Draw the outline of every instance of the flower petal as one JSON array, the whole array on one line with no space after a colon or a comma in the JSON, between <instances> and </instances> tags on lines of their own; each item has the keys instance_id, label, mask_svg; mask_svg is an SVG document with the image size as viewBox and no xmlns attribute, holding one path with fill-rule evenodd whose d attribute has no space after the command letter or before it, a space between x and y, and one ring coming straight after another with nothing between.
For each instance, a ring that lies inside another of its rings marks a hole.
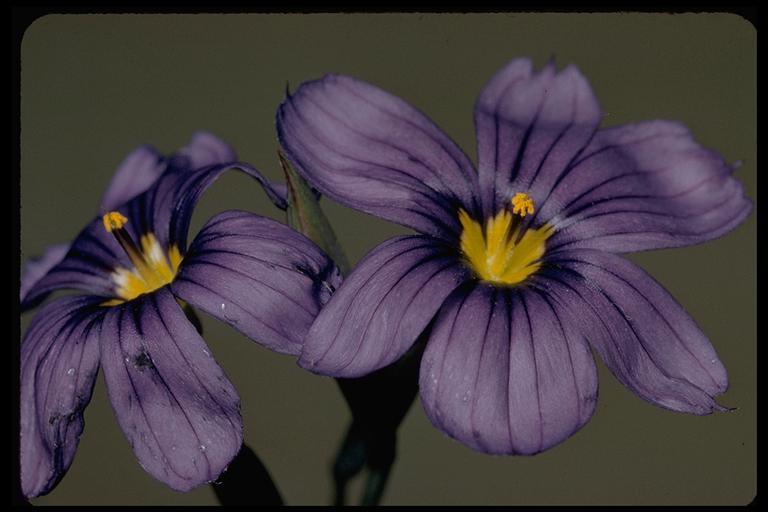
<instances>
[{"instance_id":1,"label":"flower petal","mask_svg":"<svg viewBox=\"0 0 768 512\"><path fill-rule=\"evenodd\" d=\"M634 264L618 256L595 250L574 250L561 253L552 258L542 270L539 279L549 291L573 312L573 317L608 367L623 384L643 399L669 409L696 414L707 414L716 409L723 410L712 397L727 390L728 382L726 372L709 340L671 295L650 276Z\"/></svg>"},{"instance_id":2,"label":"flower petal","mask_svg":"<svg viewBox=\"0 0 768 512\"><path fill-rule=\"evenodd\" d=\"M113 210L150 188L166 169L168 164L167 160L152 147L147 145L140 147L129 153L116 170L100 202L100 206L103 211Z\"/></svg>"},{"instance_id":3,"label":"flower petal","mask_svg":"<svg viewBox=\"0 0 768 512\"><path fill-rule=\"evenodd\" d=\"M158 228L168 226L168 232L169 242L181 248L185 248L189 225L194 208L202 195L221 175L230 170L237 170L248 175L256 180L276 207L284 210L286 206L284 193L272 187L272 183L263 176L259 171L248 164L240 162L231 162L197 170L173 185L174 200L162 208L156 208L155 217Z\"/></svg>"},{"instance_id":4,"label":"flower petal","mask_svg":"<svg viewBox=\"0 0 768 512\"><path fill-rule=\"evenodd\" d=\"M113 296L114 284L109 276L117 265L125 266L129 264L116 241L104 229L101 219L95 219L83 230L69 247L66 255L45 274L30 285L21 299L21 310L25 311L37 305L52 292L61 289L73 289L82 291L92 295L104 297Z\"/></svg>"},{"instance_id":5,"label":"flower petal","mask_svg":"<svg viewBox=\"0 0 768 512\"><path fill-rule=\"evenodd\" d=\"M70 247L70 243L64 243L51 246L47 248L42 256L38 258L27 260L22 271L20 282L20 301L23 301L31 288L55 266L63 260Z\"/></svg>"},{"instance_id":6,"label":"flower petal","mask_svg":"<svg viewBox=\"0 0 768 512\"><path fill-rule=\"evenodd\" d=\"M94 298L66 297L52 302L40 310L30 324L21 347L20 381L21 473L22 488L25 496L32 497L48 493L61 479L72 463L84 425L83 412L89 402L98 370L99 356L98 336L103 310Z\"/></svg>"},{"instance_id":7,"label":"flower petal","mask_svg":"<svg viewBox=\"0 0 768 512\"><path fill-rule=\"evenodd\" d=\"M208 351L205 343L188 321L168 289L162 288L155 292L109 309L105 317L100 338L102 367L110 399L120 425L142 466L150 474L176 490L187 491L201 484L215 480L237 453L242 443L242 426L237 392Z\"/></svg>"},{"instance_id":8,"label":"flower petal","mask_svg":"<svg viewBox=\"0 0 768 512\"><path fill-rule=\"evenodd\" d=\"M457 286L470 277L467 269L458 261L457 257L435 239L427 236L405 236L391 239L371 251L356 267L321 311L307 335L299 362L301 366L314 372L337 377L358 377L392 363L406 352L429 323L443 301Z\"/></svg>"},{"instance_id":9,"label":"flower petal","mask_svg":"<svg viewBox=\"0 0 768 512\"><path fill-rule=\"evenodd\" d=\"M550 241L550 248L591 248L617 252L625 252L695 244L721 236L731 230L749 215L751 203L744 195L743 185L732 177L733 168L726 164L719 154L703 148L695 142L687 128L677 123L661 121L653 121L601 130L569 171L557 185L539 217L550 221L558 229Z\"/></svg>"},{"instance_id":10,"label":"flower petal","mask_svg":"<svg viewBox=\"0 0 768 512\"><path fill-rule=\"evenodd\" d=\"M237 155L234 149L216 136L208 132L202 131L194 133L189 144L181 149L171 158L174 165L194 170L213 165L223 164L229 162L233 162L237 160Z\"/></svg>"},{"instance_id":11,"label":"flower petal","mask_svg":"<svg viewBox=\"0 0 768 512\"><path fill-rule=\"evenodd\" d=\"M457 292L448 299L438 314L422 360L420 379L420 390L423 407L433 424L454 438L476 450L494 454L534 454L552 447L569 437L588 421L594 410L597 393L597 378L595 365L587 343L563 319L559 311L546 296L533 290L500 288L480 284Z\"/></svg>"},{"instance_id":12,"label":"flower petal","mask_svg":"<svg viewBox=\"0 0 768 512\"><path fill-rule=\"evenodd\" d=\"M587 80L575 66L570 65L557 74L551 61L538 73L533 73L530 59L516 59L496 73L484 88L475 105L475 118L478 148L478 165L485 215L490 216L509 203L515 192L525 192L533 198L536 204L542 204L552 187L578 153L588 144L601 120L601 111Z\"/></svg>"},{"instance_id":13,"label":"flower petal","mask_svg":"<svg viewBox=\"0 0 768 512\"><path fill-rule=\"evenodd\" d=\"M198 308L231 325L250 338L278 352L298 354L307 332L319 310L340 283L341 277L334 263L314 244L301 234L278 222L246 212L228 211L211 218L193 242L172 286L173 293Z\"/></svg>"},{"instance_id":14,"label":"flower petal","mask_svg":"<svg viewBox=\"0 0 768 512\"><path fill-rule=\"evenodd\" d=\"M478 216L477 177L469 158L431 120L404 101L370 84L347 76L328 75L321 79L305 83L284 101L277 112L277 127L281 144L297 169L310 183L324 194L346 205L436 236L446 236L457 233L460 228L456 214L459 206Z\"/></svg>"}]
</instances>

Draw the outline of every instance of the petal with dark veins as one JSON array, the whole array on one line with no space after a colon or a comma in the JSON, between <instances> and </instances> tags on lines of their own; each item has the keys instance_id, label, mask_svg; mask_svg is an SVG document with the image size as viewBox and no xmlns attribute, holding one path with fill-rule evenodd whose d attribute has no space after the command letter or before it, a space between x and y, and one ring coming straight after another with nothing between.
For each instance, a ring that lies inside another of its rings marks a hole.
<instances>
[{"instance_id":1,"label":"petal with dark veins","mask_svg":"<svg viewBox=\"0 0 768 512\"><path fill-rule=\"evenodd\" d=\"M226 211L210 219L194 240L176 278L171 286L174 293L192 305L229 324L250 338L278 352L298 354L308 330L322 306L341 282L340 274L332 260L307 238L283 224L247 212Z\"/></svg>"},{"instance_id":2,"label":"petal with dark veins","mask_svg":"<svg viewBox=\"0 0 768 512\"><path fill-rule=\"evenodd\" d=\"M21 348L20 382L21 470L22 490L28 498L48 493L62 477L72 463L84 425L83 413L90 400L99 365L99 345L98 340L104 309L98 306L100 299L77 297L64 297L52 302L41 309L33 319L24 337Z\"/></svg>"},{"instance_id":3,"label":"petal with dark veins","mask_svg":"<svg viewBox=\"0 0 768 512\"><path fill-rule=\"evenodd\" d=\"M239 411L239 398L235 389L211 355L205 343L187 319L178 303L166 287L121 305L109 308L104 320L100 341L102 366L109 397L119 423L142 467L154 477L176 490L185 491L216 479L238 452L242 443L242 422Z\"/></svg>"}]
</instances>

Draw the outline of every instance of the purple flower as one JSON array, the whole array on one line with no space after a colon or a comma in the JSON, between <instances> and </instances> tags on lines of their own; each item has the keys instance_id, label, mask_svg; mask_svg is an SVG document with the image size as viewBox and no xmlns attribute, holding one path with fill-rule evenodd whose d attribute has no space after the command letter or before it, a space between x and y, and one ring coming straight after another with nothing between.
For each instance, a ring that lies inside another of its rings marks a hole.
<instances>
[{"instance_id":1,"label":"purple flower","mask_svg":"<svg viewBox=\"0 0 768 512\"><path fill-rule=\"evenodd\" d=\"M536 74L529 59L517 59L500 70L485 87L475 105L478 157L477 172L468 157L429 119L407 103L367 83L345 76L332 75L304 84L281 105L276 118L281 143L298 170L322 193L350 207L411 227L421 234L394 238L375 248L361 261L317 317L310 330L299 361L307 370L338 377L358 377L396 361L431 324L431 330L420 368L420 396L427 415L438 428L476 450L498 454L534 454L562 442L587 422L594 410L598 387L591 345L622 384L647 401L672 410L704 415L721 408L712 397L727 390L727 374L709 341L682 307L644 271L614 253L696 244L725 234L745 219L752 207L721 156L698 145L684 126L673 122L653 121L598 130L602 113L585 77L572 65L557 73L551 62Z\"/></svg>"},{"instance_id":2,"label":"purple flower","mask_svg":"<svg viewBox=\"0 0 768 512\"><path fill-rule=\"evenodd\" d=\"M225 171L234 167L256 178L276 205L285 206L284 199L253 167L237 162L233 150L210 134L198 133L190 145L168 159L146 146L133 151L118 169L101 203L106 213L90 222L70 245L58 246L25 272L21 290L22 308L29 308L55 289L74 288L82 294L54 299L37 313L25 334L21 349L21 474L23 491L28 498L49 492L71 465L83 427L83 411L89 402L97 372L102 367L109 397L120 425L145 470L174 489L184 491L217 478L242 446L242 427L238 395L184 312L187 304L203 310L265 346L282 353L298 354L304 337L318 311L339 281L334 263L308 239L280 223L242 211L226 211L210 219L187 248L186 238L192 211L202 192Z\"/></svg>"}]
</instances>

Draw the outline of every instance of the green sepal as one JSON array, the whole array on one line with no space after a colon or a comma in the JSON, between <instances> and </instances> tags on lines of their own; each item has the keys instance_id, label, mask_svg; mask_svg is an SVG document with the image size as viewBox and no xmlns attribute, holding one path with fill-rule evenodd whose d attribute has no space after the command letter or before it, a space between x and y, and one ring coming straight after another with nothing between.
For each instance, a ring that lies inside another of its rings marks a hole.
<instances>
[{"instance_id":1,"label":"green sepal","mask_svg":"<svg viewBox=\"0 0 768 512\"><path fill-rule=\"evenodd\" d=\"M315 193L306 181L299 175L285 156L282 150L278 150L278 156L286 179L287 191L287 204L286 213L288 225L306 236L314 242L333 259L343 275L347 274L349 270L349 265L347 257L340 245L332 228L319 203L320 196Z\"/></svg>"}]
</instances>

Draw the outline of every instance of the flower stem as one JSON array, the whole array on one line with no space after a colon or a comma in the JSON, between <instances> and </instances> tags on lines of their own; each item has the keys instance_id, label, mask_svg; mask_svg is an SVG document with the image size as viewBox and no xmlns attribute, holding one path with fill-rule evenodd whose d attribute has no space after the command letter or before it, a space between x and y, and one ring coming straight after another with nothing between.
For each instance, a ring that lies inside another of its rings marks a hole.
<instances>
[{"instance_id":1,"label":"flower stem","mask_svg":"<svg viewBox=\"0 0 768 512\"><path fill-rule=\"evenodd\" d=\"M244 443L238 454L232 461L225 472L220 475L218 481L210 484L221 506L276 506L283 505L283 500L267 469L252 449Z\"/></svg>"},{"instance_id":2,"label":"flower stem","mask_svg":"<svg viewBox=\"0 0 768 512\"><path fill-rule=\"evenodd\" d=\"M361 471L364 462L368 471L362 505L375 505L379 503L384 493L390 472L396 456L397 430L414 400L418 387L418 374L420 362L429 332L428 327L406 354L393 364L363 377L352 379L336 378L337 382L350 408L353 418L334 465L334 474L336 486L335 504L344 504L347 482Z\"/></svg>"},{"instance_id":3,"label":"flower stem","mask_svg":"<svg viewBox=\"0 0 768 512\"><path fill-rule=\"evenodd\" d=\"M362 503L366 505L377 505L382 498L396 454L396 435L397 429L415 398L418 387L418 372L421 358L430 328L427 328L406 354L393 364L360 378L336 380L350 408L353 419L342 442L333 465L334 493L334 505L345 505L348 482L367 466L368 472ZM288 206L286 212L288 224L312 240L334 260L342 273L346 275L349 270L348 260L319 204L319 196L292 166L281 150L277 153L286 178Z\"/></svg>"}]
</instances>

